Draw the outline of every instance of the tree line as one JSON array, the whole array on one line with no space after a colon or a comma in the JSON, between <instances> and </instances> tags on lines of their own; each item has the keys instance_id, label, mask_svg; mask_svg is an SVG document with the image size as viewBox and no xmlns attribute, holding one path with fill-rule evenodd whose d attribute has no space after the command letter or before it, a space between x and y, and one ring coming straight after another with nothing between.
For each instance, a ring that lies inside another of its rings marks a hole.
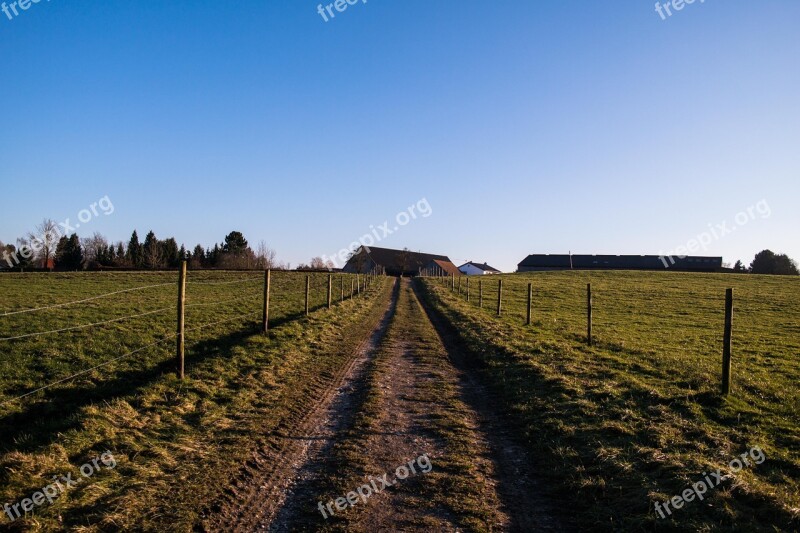
<instances>
[{"instance_id":1,"label":"tree line","mask_svg":"<svg viewBox=\"0 0 800 533\"><path fill-rule=\"evenodd\" d=\"M6 245L0 242L0 269L34 269L71 271L80 270L125 269L157 270L176 268L185 260L192 269L288 269L289 265L278 262L274 251L262 239L254 251L240 231L231 231L222 242L206 248L199 244L190 251L183 244L179 245L174 237L159 239L151 229L141 242L138 233L135 229L127 242L110 242L101 234L95 233L90 237L80 238L77 234L61 235L52 220L46 220L24 238L17 239L17 245Z\"/></svg>"},{"instance_id":2,"label":"tree line","mask_svg":"<svg viewBox=\"0 0 800 533\"><path fill-rule=\"evenodd\" d=\"M759 252L751 263L749 267L745 267L741 260L737 261L733 268L733 272L742 273L785 275L800 275L797 262L793 260L786 254L777 254L768 249Z\"/></svg>"}]
</instances>

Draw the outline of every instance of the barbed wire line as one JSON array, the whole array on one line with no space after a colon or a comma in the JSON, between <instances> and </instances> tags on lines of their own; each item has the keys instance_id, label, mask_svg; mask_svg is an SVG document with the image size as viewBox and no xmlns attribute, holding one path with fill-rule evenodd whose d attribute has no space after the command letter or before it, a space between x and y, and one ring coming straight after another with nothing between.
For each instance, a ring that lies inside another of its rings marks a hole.
<instances>
[{"instance_id":1,"label":"barbed wire line","mask_svg":"<svg viewBox=\"0 0 800 533\"><path fill-rule=\"evenodd\" d=\"M0 341L7 341L28 338L55 333L59 333L87 328L100 325L151 315L176 309L173 306L143 313L94 323L48 331L33 333L10 337L0 338Z\"/></svg>"},{"instance_id":2,"label":"barbed wire line","mask_svg":"<svg viewBox=\"0 0 800 533\"><path fill-rule=\"evenodd\" d=\"M178 335L174 334L166 337L160 340L144 346L115 358L67 377L34 390L9 400L0 403L0 407L9 403L14 402L26 397L37 393L54 386L71 380L75 378L93 371L129 356L137 353L149 348L173 339Z\"/></svg>"},{"instance_id":3,"label":"barbed wire line","mask_svg":"<svg viewBox=\"0 0 800 533\"><path fill-rule=\"evenodd\" d=\"M177 281L172 283L167 283L157 284L133 288L116 291L79 300L35 308L14 311L4 312L0 316L8 316L39 311L44 310L63 307L75 304L88 302L114 295L157 287L170 286L177 286Z\"/></svg>"}]
</instances>

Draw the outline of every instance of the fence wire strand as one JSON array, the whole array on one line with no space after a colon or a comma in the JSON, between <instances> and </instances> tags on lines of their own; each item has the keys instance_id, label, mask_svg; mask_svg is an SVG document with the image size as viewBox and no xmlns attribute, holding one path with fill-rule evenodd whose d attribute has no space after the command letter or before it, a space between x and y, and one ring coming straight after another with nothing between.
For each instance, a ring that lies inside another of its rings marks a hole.
<instances>
[{"instance_id":1,"label":"fence wire strand","mask_svg":"<svg viewBox=\"0 0 800 533\"><path fill-rule=\"evenodd\" d=\"M87 369L78 372L11 399L0 402L0 406L4 406L89 373L140 352L176 339L179 334L175 333ZM174 310L174 307L166 307L148 312L71 327L1 338L0 341L8 341L36 337L51 334L68 332L156 314ZM29 309L0 313L0 316L8 316L64 307L71 305L88 302L115 295L159 287L176 286L176 283L161 283L116 291L78 300ZM261 311L252 311L236 316L190 328L184 330L184 334L191 332L196 332L210 327L250 317L261 316ZM239 302L243 302L261 297L261 293L217 302L212 302L186 305L184 309ZM185 282L189 285L226 285L255 282L264 279L260 277L221 282L211 282L205 281ZM315 279L310 288L327 288L328 278L322 278L322 284L317 276L311 276Z\"/></svg>"},{"instance_id":2,"label":"fence wire strand","mask_svg":"<svg viewBox=\"0 0 800 533\"><path fill-rule=\"evenodd\" d=\"M40 336L50 334L77 330L110 323L117 322L129 319L142 317L159 313L175 309L172 307L168 307L144 313L118 318L77 326L42 332L33 333L10 337L0 338L0 341L7 341Z\"/></svg>"},{"instance_id":3,"label":"fence wire strand","mask_svg":"<svg viewBox=\"0 0 800 533\"><path fill-rule=\"evenodd\" d=\"M2 406L19 400L42 391L46 389L73 379L120 360L124 358L142 351L149 348L173 339L178 335L174 334L155 342L149 344L110 360L62 379L39 388L14 398L5 401L0 404Z\"/></svg>"},{"instance_id":4,"label":"fence wire strand","mask_svg":"<svg viewBox=\"0 0 800 533\"><path fill-rule=\"evenodd\" d=\"M145 286L121 290L108 293L84 299L36 308L5 312L0 315L1 316L8 316L34 312L44 310L63 307L75 304L88 302L114 295L157 287L170 286L175 286L178 284L173 282L174 283L165 283Z\"/></svg>"},{"instance_id":5,"label":"fence wire strand","mask_svg":"<svg viewBox=\"0 0 800 533\"><path fill-rule=\"evenodd\" d=\"M257 281L261 281L264 279L262 277L253 278L243 279L231 281L222 282L202 281L186 281L186 285L188 286L192 285L197 286L208 285L212 286L237 284L240 283L245 283Z\"/></svg>"}]
</instances>

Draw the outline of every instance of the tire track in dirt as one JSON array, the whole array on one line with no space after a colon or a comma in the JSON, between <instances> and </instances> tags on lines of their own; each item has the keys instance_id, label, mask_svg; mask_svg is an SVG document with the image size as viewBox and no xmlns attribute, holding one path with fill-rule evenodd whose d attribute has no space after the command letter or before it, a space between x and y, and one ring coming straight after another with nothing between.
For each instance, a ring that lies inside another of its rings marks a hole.
<instances>
[{"instance_id":1,"label":"tire track in dirt","mask_svg":"<svg viewBox=\"0 0 800 533\"><path fill-rule=\"evenodd\" d=\"M504 512L497 486L497 475L488 436L482 430L478 415L462 399L462 382L459 372L448 360L448 353L407 280L402 280L395 313L384 339L368 367L363 383L359 384L361 403L353 423L333 443L318 465L309 468L310 474L270 527L272 531L305 530L350 531L447 531L508 529L513 520ZM347 506L336 508L334 502L366 486L370 479L381 479L385 473L390 484ZM407 466L416 460L417 471L400 480L398 467ZM429 460L418 461L424 453ZM327 512L317 510L327 504Z\"/></svg>"},{"instance_id":2,"label":"tire track in dirt","mask_svg":"<svg viewBox=\"0 0 800 533\"><path fill-rule=\"evenodd\" d=\"M271 513L263 515L256 530L261 531L266 530L280 532L292 530L293 517L300 512L298 505L315 496L309 493L309 482L323 474L325 461L338 435L353 424L359 405L357 398L363 387L367 364L374 357L380 343L385 335L396 309L400 285L396 281L391 300L379 324L359 349L355 358L340 382L332 401L321 407L318 416L295 435L287 437L300 440L305 443L303 456L294 460L296 468L293 476L286 488L280 507L276 506Z\"/></svg>"},{"instance_id":3,"label":"tire track in dirt","mask_svg":"<svg viewBox=\"0 0 800 533\"><path fill-rule=\"evenodd\" d=\"M387 472L394 476L397 468L426 453L436 474L417 474L372 497L348 525L348 529L360 531L383 530L458 531L470 523L482 529L502 529L510 520L501 510L493 481L494 473L485 436L480 433L476 416L459 398L457 371L448 362L445 347L436 341L435 333L411 287L411 280L403 280L396 319L376 359L377 367L374 382L380 394L378 415L364 435L363 449L366 461L376 474ZM471 506L455 501L463 496L482 499ZM448 489L457 481L471 489L460 493Z\"/></svg>"},{"instance_id":4,"label":"tire track in dirt","mask_svg":"<svg viewBox=\"0 0 800 533\"><path fill-rule=\"evenodd\" d=\"M264 453L257 474L247 481L248 490L238 491L235 512L227 512L228 520L216 523L213 530L238 531L285 531L308 530L343 531L457 531L470 530L547 531L562 530L536 481L535 457L514 441L512 433L493 409L485 388L468 365L456 337L446 330L445 323L424 305L413 282L402 279L395 283L391 300L348 366L344 368L308 414L286 426L273 448ZM317 508L364 486L369 478L380 479L385 472L394 483L324 517ZM433 469L415 473L402 480L395 479L396 469L426 454Z\"/></svg>"},{"instance_id":5,"label":"tire track in dirt","mask_svg":"<svg viewBox=\"0 0 800 533\"><path fill-rule=\"evenodd\" d=\"M430 322L435 328L441 343L447 350L449 359L460 374L463 398L479 415L483 434L490 436L488 441L495 464L498 490L504 508L511 520L506 529L513 531L566 531L570 530L557 517L554 502L544 496L539 474L535 469L536 459L529 450L515 441L512 429L504 423L492 404L491 395L472 370L464 354L464 349L453 330L446 323L426 302L418 284L413 288Z\"/></svg>"},{"instance_id":6,"label":"tire track in dirt","mask_svg":"<svg viewBox=\"0 0 800 533\"><path fill-rule=\"evenodd\" d=\"M398 288L396 283L391 296L378 318L369 329L369 334L359 343L349 364L343 366L329 384L303 413L298 413L296 419L285 421L280 431L274 434L269 446L256 451L252 460L248 463L245 475L235 483L229 499L216 514L204 524L203 531L230 531L237 532L263 530L270 524L292 493L292 488L305 468L314 464L314 459L329 447L331 439L347 421L347 412L350 407L348 398L353 392L352 385L377 347L387 328L396 304Z\"/></svg>"}]
</instances>

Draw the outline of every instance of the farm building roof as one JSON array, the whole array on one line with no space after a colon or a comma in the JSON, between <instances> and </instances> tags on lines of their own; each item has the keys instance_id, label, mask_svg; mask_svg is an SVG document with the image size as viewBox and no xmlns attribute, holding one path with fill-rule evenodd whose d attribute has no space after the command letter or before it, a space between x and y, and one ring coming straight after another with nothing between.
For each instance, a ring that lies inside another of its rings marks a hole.
<instances>
[{"instance_id":1,"label":"farm building roof","mask_svg":"<svg viewBox=\"0 0 800 533\"><path fill-rule=\"evenodd\" d=\"M461 268L467 265L471 265L477 268L486 272L493 272L500 273L499 270L492 267L485 263L476 263L471 261L466 263L458 268Z\"/></svg>"},{"instance_id":2,"label":"farm building roof","mask_svg":"<svg viewBox=\"0 0 800 533\"><path fill-rule=\"evenodd\" d=\"M519 270L532 269L611 269L644 270L696 270L708 271L720 269L722 265L722 257L685 256L625 255L574 255L562 254L558 255L532 254L525 258L518 266Z\"/></svg>"},{"instance_id":3,"label":"farm building roof","mask_svg":"<svg viewBox=\"0 0 800 533\"><path fill-rule=\"evenodd\" d=\"M452 262L443 260L433 260L432 263L437 266L443 270L445 274L450 275L454 275L458 276L463 274Z\"/></svg>"},{"instance_id":4,"label":"farm building roof","mask_svg":"<svg viewBox=\"0 0 800 533\"><path fill-rule=\"evenodd\" d=\"M369 247L362 247L359 252L349 259L345 269L347 271L353 270L359 259L365 255L376 265L384 268L387 274L396 275L401 273L406 274L418 274L421 269L433 261L441 261L452 264L450 260L447 256L402 250L383 248L371 246Z\"/></svg>"}]
</instances>

